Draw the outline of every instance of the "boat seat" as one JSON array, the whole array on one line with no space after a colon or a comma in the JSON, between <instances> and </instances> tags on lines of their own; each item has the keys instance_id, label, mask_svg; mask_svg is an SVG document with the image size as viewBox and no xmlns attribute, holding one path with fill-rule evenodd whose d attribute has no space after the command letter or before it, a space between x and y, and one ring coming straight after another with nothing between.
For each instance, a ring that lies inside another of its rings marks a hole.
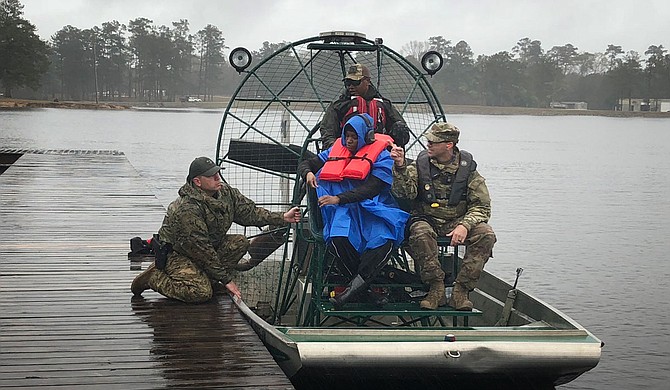
<instances>
[{"instance_id":1,"label":"boat seat","mask_svg":"<svg viewBox=\"0 0 670 390\"><path fill-rule=\"evenodd\" d=\"M448 306L441 307L433 311L420 309L418 299L410 298L413 302L402 299L388 303L381 309L365 303L354 303L346 305L343 310L334 310L326 294L313 294L311 299L318 316L315 321L325 325L351 324L359 326L383 325L388 326L392 323L396 326L445 326L445 318L452 318L453 327L458 326L458 318L463 318L462 322L463 326L468 326L468 317L483 315L480 311L457 311ZM321 265L315 275L324 275L324 279L315 283L315 291L331 291L336 288L344 288L347 283L343 281L327 280L335 258L324 248L323 235L323 223L315 189L306 188L307 214L309 216L307 226L313 245L322 246L320 258ZM410 266L405 250L401 247L391 257L382 271L378 282L373 282L372 287L388 288L406 295L408 291L427 291L427 287L421 281L415 269ZM446 274L445 285L450 286L460 266L459 246L451 246L448 237L438 238L438 258ZM388 317L395 317L398 320L388 321ZM381 317L387 317L387 322L381 322ZM395 273L394 277L389 277L390 273Z\"/></svg>"},{"instance_id":2,"label":"boat seat","mask_svg":"<svg viewBox=\"0 0 670 390\"><path fill-rule=\"evenodd\" d=\"M460 268L461 262L459 255L459 251L461 245L452 246L448 237L441 237L437 239L438 249L438 259L445 274L445 286L452 286ZM405 249L407 243L405 241L397 253L393 253L390 263L397 268L403 271L416 275L417 280L421 270L415 264L413 269L409 266L408 255ZM418 279L416 283L421 283Z\"/></svg>"},{"instance_id":3,"label":"boat seat","mask_svg":"<svg viewBox=\"0 0 670 390\"><path fill-rule=\"evenodd\" d=\"M419 307L417 298L415 302L391 302L378 309L371 304L359 303L348 304L342 310L335 310L330 302L321 299L317 306L324 324L329 320L336 317L337 321L329 323L334 326L346 323L358 326L369 326L373 325L388 326L389 321L381 322L381 317L396 317L395 326L432 326L436 325L445 326L444 318L452 317L452 327L458 327L458 318L466 328L469 324L469 318L475 316L481 316L482 312L478 310L468 311L458 311L449 306L440 307L436 310L423 310ZM382 277L390 283L372 283L373 287L419 290L426 291L426 286L420 280L417 274L418 270L411 270L409 264L405 250L401 248L395 253L387 266L382 269ZM460 246L452 246L448 237L438 238L438 258L445 273L445 286L451 286L458 272L461 259L458 255ZM326 283L329 289L335 285Z\"/></svg>"}]
</instances>

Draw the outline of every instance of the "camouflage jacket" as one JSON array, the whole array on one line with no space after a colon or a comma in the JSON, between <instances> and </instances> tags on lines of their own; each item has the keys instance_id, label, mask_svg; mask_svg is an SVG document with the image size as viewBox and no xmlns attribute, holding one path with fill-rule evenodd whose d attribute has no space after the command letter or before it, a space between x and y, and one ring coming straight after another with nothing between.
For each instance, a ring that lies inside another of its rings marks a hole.
<instances>
[{"instance_id":1,"label":"camouflage jacket","mask_svg":"<svg viewBox=\"0 0 670 390\"><path fill-rule=\"evenodd\" d=\"M341 136L341 123L348 111L350 107L354 104L349 93L345 92L337 100L333 102L327 107L320 125L320 130L322 142L322 151L333 145L334 141ZM384 101L382 105L386 113L386 122L385 126L390 126L399 121L405 122L401 115L388 99L383 98L374 86L370 85L366 94L362 96L367 102L375 98L380 98ZM384 129L375 129L379 133L385 132Z\"/></svg>"},{"instance_id":2,"label":"camouflage jacket","mask_svg":"<svg viewBox=\"0 0 670 390\"><path fill-rule=\"evenodd\" d=\"M212 197L199 189L187 183L180 188L179 193L180 197L170 204L159 233L162 240L171 244L174 251L189 258L197 264L214 280L229 281L231 278L218 260L217 251L233 222L243 226L264 226L269 224L284 225L283 213L270 211L256 206L254 202L243 195L236 189L224 183L223 188Z\"/></svg>"},{"instance_id":3,"label":"camouflage jacket","mask_svg":"<svg viewBox=\"0 0 670 390\"><path fill-rule=\"evenodd\" d=\"M439 175L432 180L435 191L443 195L435 202L429 203L420 199L418 186L419 182L416 161L402 167L394 166L393 172L394 176L392 188L392 194L401 201L404 200L409 201L409 205L412 216L428 216L441 228L447 225L451 227L461 224L469 230L480 222L488 222L491 212L489 192L484 179L476 170L469 174L467 188L467 199L458 203L458 205L451 207L447 205L452 187L444 179L449 175L455 175L460 163L460 152L455 148L455 156L449 164L440 164L434 158L430 158L430 163L439 169Z\"/></svg>"}]
</instances>

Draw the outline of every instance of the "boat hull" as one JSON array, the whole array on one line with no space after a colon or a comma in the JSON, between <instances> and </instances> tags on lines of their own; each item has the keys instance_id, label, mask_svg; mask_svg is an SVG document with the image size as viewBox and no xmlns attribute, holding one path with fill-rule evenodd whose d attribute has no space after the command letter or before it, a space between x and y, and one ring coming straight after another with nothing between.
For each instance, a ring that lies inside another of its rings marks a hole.
<instances>
[{"instance_id":1,"label":"boat hull","mask_svg":"<svg viewBox=\"0 0 670 390\"><path fill-rule=\"evenodd\" d=\"M301 382L311 377L322 378L330 376L334 379L349 378L355 382L387 380L413 383L427 380L434 383L472 382L474 377L479 382L491 381L492 384L507 383L538 385L543 384L559 385L568 382L596 365L600 355L599 345L576 343L517 342L452 342L346 343L298 343L298 349L302 366L291 378ZM374 379L368 374L373 373Z\"/></svg>"},{"instance_id":2,"label":"boat hull","mask_svg":"<svg viewBox=\"0 0 670 390\"><path fill-rule=\"evenodd\" d=\"M359 388L384 383L386 387L425 385L430 388L458 384L460 389L476 384L477 388L502 388L548 388L568 382L597 365L601 351L601 342L584 329L569 329L561 330L527 327L487 327L467 329L331 328L273 327L254 314L241 300L238 304L277 362L297 388L329 388L345 388ZM452 335L456 341L448 341L447 334Z\"/></svg>"},{"instance_id":3,"label":"boat hull","mask_svg":"<svg viewBox=\"0 0 670 390\"><path fill-rule=\"evenodd\" d=\"M276 327L267 323L246 306L242 300L234 300L284 372L298 388L365 388L371 385L402 389L413 388L420 384L429 388L451 387L466 388L549 388L569 382L597 365L601 354L602 342L580 325L558 310L530 295L519 291L517 305L520 310L514 314L519 321L530 313L535 322L514 326L475 326L471 328L408 328ZM475 301L486 309L484 313L493 314L491 321L500 313L506 293L512 286L484 270Z\"/></svg>"}]
</instances>

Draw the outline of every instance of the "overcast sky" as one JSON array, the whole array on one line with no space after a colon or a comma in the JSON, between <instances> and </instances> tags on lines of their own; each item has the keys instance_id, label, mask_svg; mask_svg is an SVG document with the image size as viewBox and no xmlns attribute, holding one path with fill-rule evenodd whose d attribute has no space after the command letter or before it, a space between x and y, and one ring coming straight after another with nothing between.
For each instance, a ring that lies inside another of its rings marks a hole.
<instances>
[{"instance_id":1,"label":"overcast sky","mask_svg":"<svg viewBox=\"0 0 670 390\"><path fill-rule=\"evenodd\" d=\"M620 45L624 51L635 50L642 55L649 45L661 45L670 50L670 0L631 1L627 0L519 0L515 1L497 0L329 0L33 0L20 0L24 7L24 17L34 23L41 37L47 39L67 24L82 29L90 28L115 19L125 24L130 20L141 17L152 20L156 26L170 26L173 21L188 19L192 34L209 24L217 26L223 33L225 44L231 48L243 46L253 51L261 47L263 41L275 42L294 41L314 36L324 31L341 30L361 32L371 38L382 37L386 45L398 52L410 41L427 41L429 37L440 35L454 44L461 40L467 41L476 55L483 54L490 55L503 50L510 51L519 39L526 37L541 41L544 50L570 43L581 52L604 52L608 44Z\"/></svg>"}]
</instances>

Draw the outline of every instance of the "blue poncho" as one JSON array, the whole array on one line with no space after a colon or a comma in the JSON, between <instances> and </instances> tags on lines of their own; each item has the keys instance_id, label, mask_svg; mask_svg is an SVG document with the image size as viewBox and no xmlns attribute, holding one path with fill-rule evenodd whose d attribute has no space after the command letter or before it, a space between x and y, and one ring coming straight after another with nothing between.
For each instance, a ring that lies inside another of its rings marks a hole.
<instances>
[{"instance_id":1,"label":"blue poncho","mask_svg":"<svg viewBox=\"0 0 670 390\"><path fill-rule=\"evenodd\" d=\"M385 184L380 194L371 199L366 199L360 202L340 205L328 205L321 208L324 224L324 238L329 244L333 237L347 237L352 245L359 253L379 247L391 239L396 247L404 240L404 230L409 214L401 210L390 192L393 178L392 173L393 161L388 151L383 150L373 165L370 174L380 179ZM335 196L355 188L364 182L360 180L346 179L338 182L318 180L317 196L330 195ZM354 116L346 122L356 130L358 137L358 150L365 145L365 133L367 129L365 121L359 116ZM319 158L325 162L329 155L331 148L319 153ZM341 142L345 145L344 129L341 136ZM319 177L320 170L315 176Z\"/></svg>"}]
</instances>

